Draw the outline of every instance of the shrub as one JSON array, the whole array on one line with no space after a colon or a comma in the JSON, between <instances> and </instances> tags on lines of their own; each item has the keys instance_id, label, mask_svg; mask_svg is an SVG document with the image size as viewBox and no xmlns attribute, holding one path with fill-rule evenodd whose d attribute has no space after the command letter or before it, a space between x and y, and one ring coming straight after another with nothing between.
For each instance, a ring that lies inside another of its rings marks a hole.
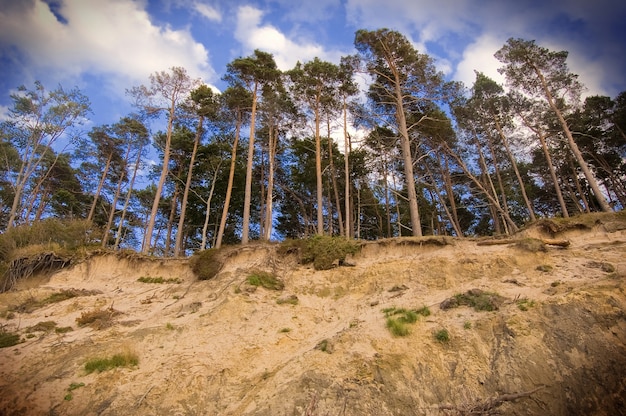
<instances>
[{"instance_id":1,"label":"shrub","mask_svg":"<svg viewBox=\"0 0 626 416\"><path fill-rule=\"evenodd\" d=\"M272 290L284 290L284 283L273 274L268 272L260 271L256 271L249 275L247 279L248 283L253 286L260 286Z\"/></svg>"},{"instance_id":2,"label":"shrub","mask_svg":"<svg viewBox=\"0 0 626 416\"><path fill-rule=\"evenodd\" d=\"M405 322L400 321L402 320L391 318L393 317L388 317L386 321L386 326L394 336L405 336L409 334L409 329Z\"/></svg>"},{"instance_id":3,"label":"shrub","mask_svg":"<svg viewBox=\"0 0 626 416\"><path fill-rule=\"evenodd\" d=\"M415 323L417 321L419 313L414 310L408 310L404 308L398 308L392 307L383 309L386 319L386 326L394 336L405 336L409 334L409 330L407 324Z\"/></svg>"},{"instance_id":4,"label":"shrub","mask_svg":"<svg viewBox=\"0 0 626 416\"><path fill-rule=\"evenodd\" d=\"M79 318L76 318L76 321L79 326L84 326L88 325L95 329L102 329L107 328L113 325L114 317L120 313L120 312L110 307L110 308L104 310L100 309L96 309L91 311L83 312Z\"/></svg>"},{"instance_id":5,"label":"shrub","mask_svg":"<svg viewBox=\"0 0 626 416\"><path fill-rule=\"evenodd\" d=\"M449 332L445 328L439 330L434 333L434 337L437 341L441 343L445 343L449 342L450 338Z\"/></svg>"},{"instance_id":6,"label":"shrub","mask_svg":"<svg viewBox=\"0 0 626 416\"><path fill-rule=\"evenodd\" d=\"M280 255L285 255L291 253L298 253L300 264L306 264L313 263L315 270L327 270L342 264L348 255L356 253L359 249L359 245L354 240L348 240L343 237L336 237L316 235L304 240L288 240L282 243L277 252Z\"/></svg>"},{"instance_id":7,"label":"shrub","mask_svg":"<svg viewBox=\"0 0 626 416\"><path fill-rule=\"evenodd\" d=\"M425 317L430 316L431 312L429 308L427 306L423 306L423 307L418 309L415 311L417 314Z\"/></svg>"},{"instance_id":8,"label":"shrub","mask_svg":"<svg viewBox=\"0 0 626 416\"><path fill-rule=\"evenodd\" d=\"M504 298L496 293L488 292L478 289L472 289L462 294L457 294L453 297L445 300L440 304L440 309L449 309L464 305L472 307L477 311L490 311L497 310L502 303Z\"/></svg>"},{"instance_id":9,"label":"shrub","mask_svg":"<svg viewBox=\"0 0 626 416\"><path fill-rule=\"evenodd\" d=\"M522 311L528 311L529 308L534 306L535 304L535 302L526 298L525 298L517 300L517 304L518 308Z\"/></svg>"},{"instance_id":10,"label":"shrub","mask_svg":"<svg viewBox=\"0 0 626 416\"><path fill-rule=\"evenodd\" d=\"M219 249L212 248L210 249L199 251L194 253L190 260L190 265L193 272L199 280L208 280L214 278L219 273L223 266L223 260Z\"/></svg>"},{"instance_id":11,"label":"shrub","mask_svg":"<svg viewBox=\"0 0 626 416\"><path fill-rule=\"evenodd\" d=\"M119 367L130 367L138 365L139 360L137 355L129 350L116 354L109 358L95 358L86 362L84 367L87 373L90 374L97 371L99 373L107 370Z\"/></svg>"},{"instance_id":12,"label":"shrub","mask_svg":"<svg viewBox=\"0 0 626 416\"><path fill-rule=\"evenodd\" d=\"M4 348L13 346L19 343L20 341L20 337L18 334L7 331L3 328L0 328L0 348Z\"/></svg>"}]
</instances>

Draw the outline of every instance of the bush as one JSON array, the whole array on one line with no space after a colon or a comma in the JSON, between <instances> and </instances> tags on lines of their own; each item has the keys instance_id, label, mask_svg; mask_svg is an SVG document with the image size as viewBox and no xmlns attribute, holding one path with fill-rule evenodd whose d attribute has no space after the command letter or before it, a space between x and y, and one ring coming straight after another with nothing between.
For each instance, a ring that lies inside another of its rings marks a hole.
<instances>
[{"instance_id":1,"label":"bush","mask_svg":"<svg viewBox=\"0 0 626 416\"><path fill-rule=\"evenodd\" d=\"M84 326L88 325L95 329L104 329L109 327L113 325L113 318L117 315L121 313L113 308L109 308L104 310L96 309L91 311L83 312L79 318L76 318L76 321L79 326Z\"/></svg>"},{"instance_id":2,"label":"bush","mask_svg":"<svg viewBox=\"0 0 626 416\"><path fill-rule=\"evenodd\" d=\"M348 240L343 237L334 237L317 235L304 240L288 240L282 243L278 250L278 255L285 255L291 253L298 253L300 264L306 264L313 263L315 270L327 270L343 264L348 255L356 253L359 249L359 245L354 240Z\"/></svg>"},{"instance_id":3,"label":"bush","mask_svg":"<svg viewBox=\"0 0 626 416\"><path fill-rule=\"evenodd\" d=\"M249 275L247 279L248 284L255 286L260 286L272 290L284 290L284 283L274 275L272 273L261 271L256 271Z\"/></svg>"},{"instance_id":4,"label":"bush","mask_svg":"<svg viewBox=\"0 0 626 416\"><path fill-rule=\"evenodd\" d=\"M0 328L0 348L4 348L13 346L19 343L20 341L20 337L18 334L6 331L4 328Z\"/></svg>"},{"instance_id":5,"label":"bush","mask_svg":"<svg viewBox=\"0 0 626 416\"><path fill-rule=\"evenodd\" d=\"M445 328L439 330L434 333L434 337L437 341L441 343L445 343L449 342L450 338L449 332Z\"/></svg>"},{"instance_id":6,"label":"bush","mask_svg":"<svg viewBox=\"0 0 626 416\"><path fill-rule=\"evenodd\" d=\"M210 249L199 251L194 253L190 260L191 269L199 280L208 280L214 278L219 273L223 266L223 261L219 249L212 248Z\"/></svg>"}]
</instances>

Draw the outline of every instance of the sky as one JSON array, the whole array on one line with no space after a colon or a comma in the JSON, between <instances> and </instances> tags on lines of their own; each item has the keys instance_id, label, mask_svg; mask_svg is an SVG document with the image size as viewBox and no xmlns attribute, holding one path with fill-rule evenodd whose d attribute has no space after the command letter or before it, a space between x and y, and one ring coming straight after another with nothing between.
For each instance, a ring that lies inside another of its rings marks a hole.
<instances>
[{"instance_id":1,"label":"sky","mask_svg":"<svg viewBox=\"0 0 626 416\"><path fill-rule=\"evenodd\" d=\"M0 118L5 116L11 103L10 95L21 84L32 90L35 81L41 81L49 91L60 85L67 89L77 87L90 99L92 108L87 125L113 124L133 111L127 89L140 85L149 85L149 75L176 66L184 67L190 75L220 90L226 88L222 78L228 63L239 57L249 56L256 48L272 53L280 69L285 70L314 58L339 63L340 57L354 53L354 34L359 29L389 28L403 33L421 53L429 54L446 77L472 85L477 70L501 83L505 81L496 70L502 65L492 56L511 37L533 40L550 50L569 50L568 65L587 88L587 95L599 94L614 97L626 87L626 1L612 0L302 0L0 0Z\"/></svg>"}]
</instances>

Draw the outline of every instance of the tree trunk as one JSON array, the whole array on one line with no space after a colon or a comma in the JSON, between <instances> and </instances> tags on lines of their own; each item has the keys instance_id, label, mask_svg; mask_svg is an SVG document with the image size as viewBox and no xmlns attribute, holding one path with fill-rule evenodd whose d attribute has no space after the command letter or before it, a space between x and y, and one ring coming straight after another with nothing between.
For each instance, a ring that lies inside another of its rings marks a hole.
<instances>
[{"instance_id":1,"label":"tree trunk","mask_svg":"<svg viewBox=\"0 0 626 416\"><path fill-rule=\"evenodd\" d=\"M317 211L317 235L324 235L323 203L323 184L322 179L321 156L321 143L320 130L319 99L317 96L315 106L315 124L316 168L316 189Z\"/></svg>"},{"instance_id":2,"label":"tree trunk","mask_svg":"<svg viewBox=\"0 0 626 416\"><path fill-rule=\"evenodd\" d=\"M344 206L345 214L345 235L347 239L353 239L353 230L350 212L350 180L351 182L349 159L351 151L350 141L347 129L347 107L346 98L344 94L343 101L343 119L344 147L344 164L345 186Z\"/></svg>"},{"instance_id":3,"label":"tree trunk","mask_svg":"<svg viewBox=\"0 0 626 416\"><path fill-rule=\"evenodd\" d=\"M88 213L87 221L92 221L100 194L108 173L113 154L110 153L105 164L105 166L95 193L93 202L92 203L89 214Z\"/></svg>"},{"instance_id":4,"label":"tree trunk","mask_svg":"<svg viewBox=\"0 0 626 416\"><path fill-rule=\"evenodd\" d=\"M187 202L192 180L193 170L195 159L201 136L203 125L203 118L202 114L199 118L194 144L188 170L185 187L181 204L181 210L178 223L176 238L174 249L174 257L178 257L182 249L182 230L184 226Z\"/></svg>"},{"instance_id":5,"label":"tree trunk","mask_svg":"<svg viewBox=\"0 0 626 416\"><path fill-rule=\"evenodd\" d=\"M162 169L151 211L146 231L143 242L142 253L144 254L148 254L150 250L152 242L152 236L158 211L161 196L169 169L169 163L172 132L173 122L175 115L175 98L172 96L169 112L165 146Z\"/></svg>"},{"instance_id":6,"label":"tree trunk","mask_svg":"<svg viewBox=\"0 0 626 416\"><path fill-rule=\"evenodd\" d=\"M243 216L242 235L242 244L247 244L249 240L250 208L251 200L252 176L252 172L254 156L255 128L258 83L255 81L252 97L252 105L250 123L250 133L248 149L247 169L246 173Z\"/></svg>"},{"instance_id":7,"label":"tree trunk","mask_svg":"<svg viewBox=\"0 0 626 416\"><path fill-rule=\"evenodd\" d=\"M546 80L541 71L537 66L533 64L536 73L540 80L549 105L555 113L567 138L569 146L589 184L603 212L611 212L613 211L601 190L594 176L584 158L578 146L575 141L567 123L562 113L558 107L548 87Z\"/></svg>"},{"instance_id":8,"label":"tree trunk","mask_svg":"<svg viewBox=\"0 0 626 416\"><path fill-rule=\"evenodd\" d=\"M277 134L276 129L270 125L268 139L268 181L265 206L265 232L263 237L265 241L270 241L273 227L273 198L274 176L276 151L278 138L274 136Z\"/></svg>"},{"instance_id":9,"label":"tree trunk","mask_svg":"<svg viewBox=\"0 0 626 416\"><path fill-rule=\"evenodd\" d=\"M207 236L208 228L210 213L210 208L212 199L214 192L217 177L221 163L216 168L213 175L211 188L206 203L206 208L205 217L202 234L201 251L206 249ZM222 232L223 235L223 229ZM221 244L221 238L220 241Z\"/></svg>"},{"instance_id":10,"label":"tree trunk","mask_svg":"<svg viewBox=\"0 0 626 416\"><path fill-rule=\"evenodd\" d=\"M505 135L496 115L492 113L492 116L495 122L496 128L504 146L505 150L514 170L517 179L520 187L520 191L527 207L531 221L536 221L536 216L532 205L527 195L524 182L523 182L517 163L513 154L510 148L507 137Z\"/></svg>"},{"instance_id":11,"label":"tree trunk","mask_svg":"<svg viewBox=\"0 0 626 416\"><path fill-rule=\"evenodd\" d=\"M327 119L328 144L329 148L329 167L331 179L337 212L338 217L339 233L341 236L345 236L344 225L342 215L340 200L338 191L337 180L337 173L334 165L333 156L333 150L332 152L333 145L331 137L330 120L331 119Z\"/></svg>"},{"instance_id":12,"label":"tree trunk","mask_svg":"<svg viewBox=\"0 0 626 416\"><path fill-rule=\"evenodd\" d=\"M562 214L564 218L569 218L568 210L566 205L560 188L558 179L546 141L545 135L543 132L535 131L538 135L547 164L549 169L550 175L554 184L556 196L561 208Z\"/></svg>"},{"instance_id":13,"label":"tree trunk","mask_svg":"<svg viewBox=\"0 0 626 416\"><path fill-rule=\"evenodd\" d=\"M215 246L216 248L220 248L221 246L225 229L232 192L236 162L237 149L242 121L240 112L238 112L236 125L235 136L233 146L231 153L231 161L229 173L229 176L226 193L225 200L216 241Z\"/></svg>"},{"instance_id":14,"label":"tree trunk","mask_svg":"<svg viewBox=\"0 0 626 416\"><path fill-rule=\"evenodd\" d=\"M139 167L143 148L140 148L138 153L133 172L133 175L129 185L129 188L127 192L125 201L124 206L122 211L115 242L114 249L117 250L119 246L123 224L128 207L131 197L134 184Z\"/></svg>"}]
</instances>

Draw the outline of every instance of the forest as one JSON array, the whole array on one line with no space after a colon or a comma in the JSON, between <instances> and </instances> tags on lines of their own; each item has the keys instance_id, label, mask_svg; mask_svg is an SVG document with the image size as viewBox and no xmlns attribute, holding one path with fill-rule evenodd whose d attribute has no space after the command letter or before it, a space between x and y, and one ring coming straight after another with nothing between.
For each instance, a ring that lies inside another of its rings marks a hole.
<instances>
[{"instance_id":1,"label":"forest","mask_svg":"<svg viewBox=\"0 0 626 416\"><path fill-rule=\"evenodd\" d=\"M445 79L430 56L418 52L402 33L386 29L356 31L354 44L356 53L336 64L315 58L286 71L279 71L272 55L261 50L229 62L222 78L228 87L219 92L188 75L182 66L151 74L146 83L125 91L135 110L114 124L80 128L90 112L90 100L78 88L49 90L38 81L32 87L20 86L12 96L8 117L0 125L0 229L4 233L45 221L83 221L91 243L114 249L131 249L158 256L180 256L228 244L303 238L321 235L370 240L400 236L447 235L457 236L510 235L537 218L569 217L580 213L620 211L626 204L626 90L616 97L584 96L584 87L567 66L568 51L551 51L530 40L510 38L495 54L506 82L503 86L479 71L472 86ZM156 164L150 163L149 151L160 157ZM148 171L147 186L137 179Z\"/></svg>"}]
</instances>

